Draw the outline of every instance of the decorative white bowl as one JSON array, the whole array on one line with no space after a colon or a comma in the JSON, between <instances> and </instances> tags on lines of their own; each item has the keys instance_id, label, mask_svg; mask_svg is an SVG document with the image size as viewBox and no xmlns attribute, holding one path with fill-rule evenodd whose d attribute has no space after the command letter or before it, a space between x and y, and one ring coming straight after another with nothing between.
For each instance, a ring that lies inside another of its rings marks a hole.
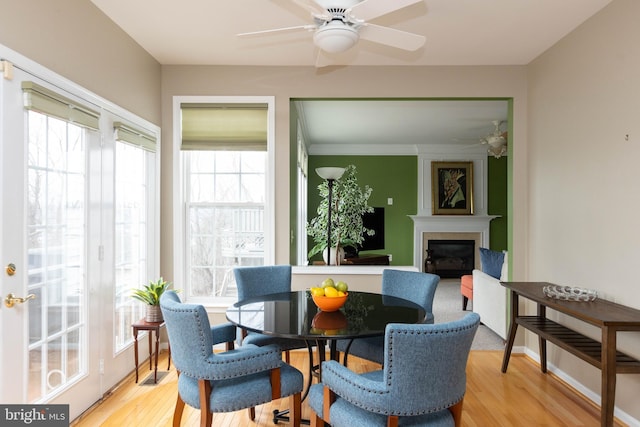
<instances>
[{"instance_id":1,"label":"decorative white bowl","mask_svg":"<svg viewBox=\"0 0 640 427\"><path fill-rule=\"evenodd\" d=\"M543 287L544 294L548 297L561 300L576 301L584 301L586 302L595 300L597 297L597 292L593 290L576 287L555 285L548 285Z\"/></svg>"}]
</instances>

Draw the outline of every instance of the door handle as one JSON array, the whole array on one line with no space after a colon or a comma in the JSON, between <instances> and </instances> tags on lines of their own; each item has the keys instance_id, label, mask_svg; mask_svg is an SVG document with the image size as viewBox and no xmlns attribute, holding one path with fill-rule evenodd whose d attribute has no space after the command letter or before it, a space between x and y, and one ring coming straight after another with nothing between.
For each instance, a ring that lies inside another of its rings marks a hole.
<instances>
[{"instance_id":1,"label":"door handle","mask_svg":"<svg viewBox=\"0 0 640 427\"><path fill-rule=\"evenodd\" d=\"M24 303L29 300L37 298L35 294L30 294L25 297L16 297L13 293L9 293L5 299L4 301L5 305L9 308L12 308L16 303L20 303L20 304Z\"/></svg>"}]
</instances>

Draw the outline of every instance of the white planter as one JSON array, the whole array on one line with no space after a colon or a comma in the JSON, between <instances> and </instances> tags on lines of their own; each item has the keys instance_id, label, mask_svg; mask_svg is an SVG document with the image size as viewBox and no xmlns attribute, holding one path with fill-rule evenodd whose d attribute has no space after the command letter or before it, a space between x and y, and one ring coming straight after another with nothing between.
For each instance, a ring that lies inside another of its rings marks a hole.
<instances>
[{"instance_id":1,"label":"white planter","mask_svg":"<svg viewBox=\"0 0 640 427\"><path fill-rule=\"evenodd\" d=\"M335 247L330 248L330 258L328 261L327 256L327 249L325 248L323 252L323 258L327 266L328 265L340 265L344 260L344 249L341 247L339 247L338 252L338 263L336 263L336 256Z\"/></svg>"}]
</instances>

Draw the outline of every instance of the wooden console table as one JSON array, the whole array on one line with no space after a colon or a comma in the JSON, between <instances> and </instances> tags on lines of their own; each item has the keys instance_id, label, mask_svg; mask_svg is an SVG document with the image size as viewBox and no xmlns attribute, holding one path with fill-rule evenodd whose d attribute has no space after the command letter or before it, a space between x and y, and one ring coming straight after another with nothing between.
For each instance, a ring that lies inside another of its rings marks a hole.
<instances>
[{"instance_id":1,"label":"wooden console table","mask_svg":"<svg viewBox=\"0 0 640 427\"><path fill-rule=\"evenodd\" d=\"M613 426L613 417L615 401L616 373L640 373L640 361L616 350L617 331L640 331L640 310L638 310L598 298L591 302L584 302L560 300L548 297L543 292L543 287L550 284L542 282L503 282L502 285L509 289L511 294L511 322L502 365L502 372L506 373L518 324L540 336L539 337L541 371L547 373L547 361L546 342L548 341L573 354L590 364L601 370L601 426ZM547 308L578 319L601 329L601 342L594 340L555 322L545 317ZM537 316L519 316L519 295L537 303Z\"/></svg>"}]
</instances>

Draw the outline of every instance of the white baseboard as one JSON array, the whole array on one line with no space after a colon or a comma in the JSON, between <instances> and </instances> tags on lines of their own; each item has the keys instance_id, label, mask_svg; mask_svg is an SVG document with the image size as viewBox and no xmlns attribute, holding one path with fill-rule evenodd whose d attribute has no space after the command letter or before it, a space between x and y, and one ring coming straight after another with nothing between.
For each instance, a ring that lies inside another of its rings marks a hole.
<instances>
[{"instance_id":1,"label":"white baseboard","mask_svg":"<svg viewBox=\"0 0 640 427\"><path fill-rule=\"evenodd\" d=\"M547 371L552 373L573 388L587 399L594 403L596 406L601 407L601 395L587 388L581 383L574 378L563 371L553 364L547 362ZM640 427L640 420L634 418L630 415L620 409L616 406L614 409L614 416L624 423L631 427ZM520 347L524 349L524 354L526 355L539 364L540 362L539 354L536 353L525 347Z\"/></svg>"}]
</instances>

